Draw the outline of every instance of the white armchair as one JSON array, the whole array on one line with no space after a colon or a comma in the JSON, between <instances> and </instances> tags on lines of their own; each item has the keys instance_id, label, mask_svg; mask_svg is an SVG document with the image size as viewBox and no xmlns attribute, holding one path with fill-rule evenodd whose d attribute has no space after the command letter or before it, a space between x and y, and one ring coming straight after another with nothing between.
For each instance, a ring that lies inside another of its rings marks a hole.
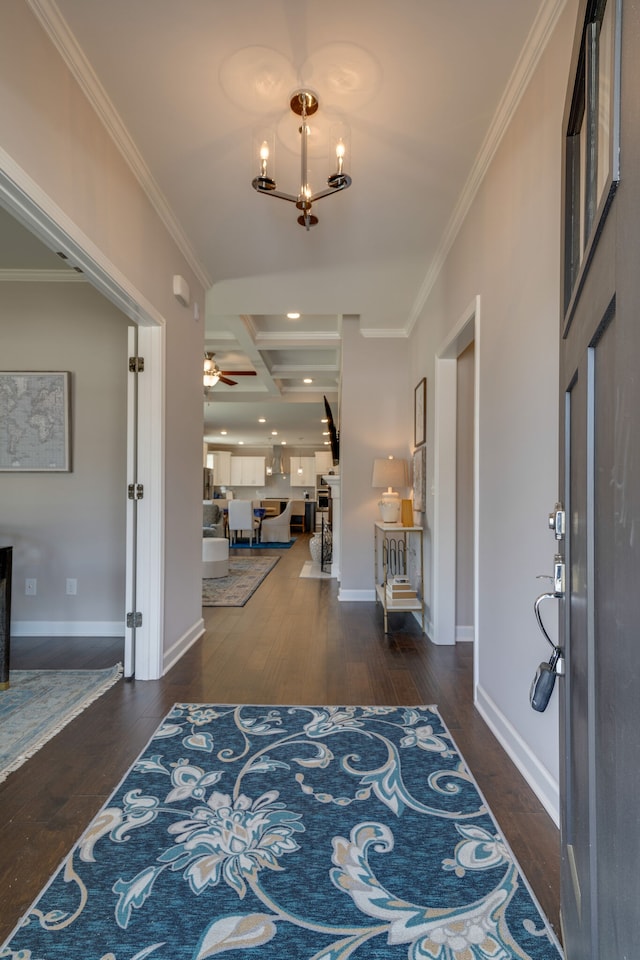
<instances>
[{"instance_id":1,"label":"white armchair","mask_svg":"<svg viewBox=\"0 0 640 960\"><path fill-rule=\"evenodd\" d=\"M292 507L292 501L289 501L285 509L279 516L270 518L266 517L263 519L261 529L261 543L276 542L283 542L287 543L291 539L290 526L290 522Z\"/></svg>"},{"instance_id":2,"label":"white armchair","mask_svg":"<svg viewBox=\"0 0 640 960\"><path fill-rule=\"evenodd\" d=\"M259 523L258 519L254 517L252 501L238 500L233 499L228 501L228 527L229 537L232 543L234 542L238 533L246 532L252 544Z\"/></svg>"}]
</instances>

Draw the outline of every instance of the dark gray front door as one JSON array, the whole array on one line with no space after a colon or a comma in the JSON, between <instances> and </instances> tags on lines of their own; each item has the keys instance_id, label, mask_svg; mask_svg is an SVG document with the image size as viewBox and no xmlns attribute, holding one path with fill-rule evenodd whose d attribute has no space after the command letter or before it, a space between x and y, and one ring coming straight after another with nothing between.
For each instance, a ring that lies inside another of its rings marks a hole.
<instances>
[{"instance_id":1,"label":"dark gray front door","mask_svg":"<svg viewBox=\"0 0 640 960\"><path fill-rule=\"evenodd\" d=\"M633 0L582 0L565 116L564 281L560 350L561 458L560 489L566 511L566 533L561 545L566 560L566 594L562 609L561 641L566 652L566 676L560 680L562 839L562 922L567 960L618 960L640 956L640 250L640 12Z\"/></svg>"}]
</instances>

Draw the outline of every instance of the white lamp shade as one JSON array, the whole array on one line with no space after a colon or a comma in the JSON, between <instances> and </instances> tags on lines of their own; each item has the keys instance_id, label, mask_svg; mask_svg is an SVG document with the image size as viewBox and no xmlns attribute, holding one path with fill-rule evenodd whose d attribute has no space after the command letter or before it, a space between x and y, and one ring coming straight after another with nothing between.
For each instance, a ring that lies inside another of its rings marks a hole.
<instances>
[{"instance_id":1,"label":"white lamp shade","mask_svg":"<svg viewBox=\"0 0 640 960\"><path fill-rule=\"evenodd\" d=\"M406 487L408 484L408 474L407 461L403 459L387 458L383 459L375 459L373 464L372 487L384 487L388 488L401 487Z\"/></svg>"}]
</instances>

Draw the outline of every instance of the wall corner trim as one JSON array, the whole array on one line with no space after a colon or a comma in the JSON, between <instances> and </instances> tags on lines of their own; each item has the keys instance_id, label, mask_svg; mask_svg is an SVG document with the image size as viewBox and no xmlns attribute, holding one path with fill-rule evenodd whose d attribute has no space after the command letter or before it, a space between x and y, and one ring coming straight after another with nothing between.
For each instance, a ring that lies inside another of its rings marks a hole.
<instances>
[{"instance_id":1,"label":"wall corner trim","mask_svg":"<svg viewBox=\"0 0 640 960\"><path fill-rule=\"evenodd\" d=\"M168 649L164 652L162 668L163 676L169 671L197 640L204 635L205 631L204 620L200 618Z\"/></svg>"}]
</instances>

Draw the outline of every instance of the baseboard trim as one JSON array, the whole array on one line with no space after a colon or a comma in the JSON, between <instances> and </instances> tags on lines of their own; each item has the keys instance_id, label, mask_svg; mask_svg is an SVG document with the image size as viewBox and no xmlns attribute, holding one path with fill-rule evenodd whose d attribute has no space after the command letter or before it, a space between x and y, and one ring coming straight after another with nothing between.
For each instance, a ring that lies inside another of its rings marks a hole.
<instances>
[{"instance_id":1,"label":"baseboard trim","mask_svg":"<svg viewBox=\"0 0 640 960\"><path fill-rule=\"evenodd\" d=\"M474 626L464 626L456 625L455 638L456 642L473 642L475 638L475 630Z\"/></svg>"},{"instance_id":2,"label":"baseboard trim","mask_svg":"<svg viewBox=\"0 0 640 960\"><path fill-rule=\"evenodd\" d=\"M375 589L364 589L360 590L354 589L348 589L340 588L338 594L338 600L343 601L368 602L376 600L376 593Z\"/></svg>"},{"instance_id":3,"label":"baseboard trim","mask_svg":"<svg viewBox=\"0 0 640 960\"><path fill-rule=\"evenodd\" d=\"M16 637L48 637L125 637L125 622L113 621L11 621L11 634Z\"/></svg>"},{"instance_id":4,"label":"baseboard trim","mask_svg":"<svg viewBox=\"0 0 640 960\"><path fill-rule=\"evenodd\" d=\"M529 747L483 689L478 685L475 692L475 705L489 727L536 795L558 828L560 822L559 807L560 803L558 783L540 763Z\"/></svg>"},{"instance_id":5,"label":"baseboard trim","mask_svg":"<svg viewBox=\"0 0 640 960\"><path fill-rule=\"evenodd\" d=\"M201 617L163 654L163 676L170 670L187 651L205 632L204 621Z\"/></svg>"}]
</instances>

